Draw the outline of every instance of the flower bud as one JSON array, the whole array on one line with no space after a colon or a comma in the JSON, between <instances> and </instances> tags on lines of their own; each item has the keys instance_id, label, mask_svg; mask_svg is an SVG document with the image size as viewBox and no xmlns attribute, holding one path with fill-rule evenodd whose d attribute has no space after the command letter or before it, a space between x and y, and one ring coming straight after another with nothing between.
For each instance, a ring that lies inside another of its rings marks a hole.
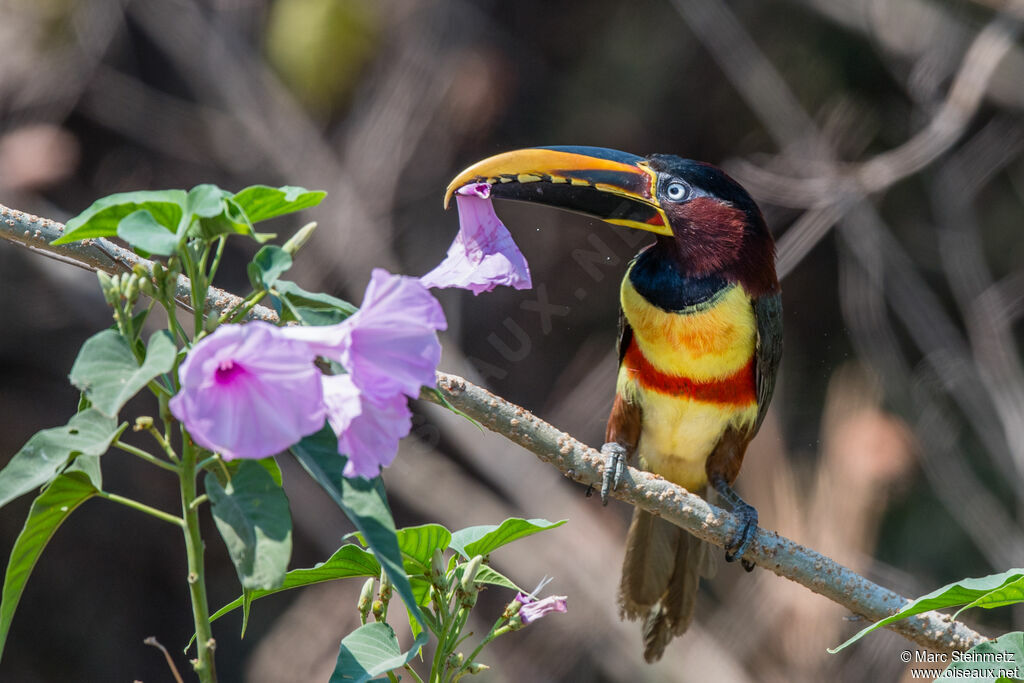
<instances>
[{"instance_id":1,"label":"flower bud","mask_svg":"<svg viewBox=\"0 0 1024 683\"><path fill-rule=\"evenodd\" d=\"M139 277L133 273L131 274L125 274L123 277L123 283L124 287L123 296L128 303L129 308L138 297L139 285Z\"/></svg>"},{"instance_id":2,"label":"flower bud","mask_svg":"<svg viewBox=\"0 0 1024 683\"><path fill-rule=\"evenodd\" d=\"M136 418L133 428L133 431L137 432L151 429L153 427L154 421L151 416L140 416Z\"/></svg>"},{"instance_id":3,"label":"flower bud","mask_svg":"<svg viewBox=\"0 0 1024 683\"><path fill-rule=\"evenodd\" d=\"M375 579L371 577L367 579L362 588L359 599L357 604L357 608L363 622L365 623L371 608L373 597L375 583Z\"/></svg>"},{"instance_id":4,"label":"flower bud","mask_svg":"<svg viewBox=\"0 0 1024 683\"><path fill-rule=\"evenodd\" d=\"M139 279L138 287L141 293L151 298L155 296L155 289L151 280L148 276L144 276Z\"/></svg>"},{"instance_id":5,"label":"flower bud","mask_svg":"<svg viewBox=\"0 0 1024 683\"><path fill-rule=\"evenodd\" d=\"M468 562L463 567L463 572L460 586L463 592L469 595L474 596L477 592L477 587L475 581L483 560L482 556L476 555Z\"/></svg>"},{"instance_id":6,"label":"flower bud","mask_svg":"<svg viewBox=\"0 0 1024 683\"><path fill-rule=\"evenodd\" d=\"M445 565L443 551L439 548L435 548L431 558L430 580L432 584L442 589L446 588L445 575Z\"/></svg>"},{"instance_id":7,"label":"flower bud","mask_svg":"<svg viewBox=\"0 0 1024 683\"><path fill-rule=\"evenodd\" d=\"M317 222L310 222L297 231L282 245L282 249L290 255L294 255L298 250L302 248L312 235L317 226Z\"/></svg>"},{"instance_id":8,"label":"flower bud","mask_svg":"<svg viewBox=\"0 0 1024 683\"><path fill-rule=\"evenodd\" d=\"M120 297L120 278L116 275L112 276L102 271L97 271L97 275L104 298L109 305L114 306L118 304Z\"/></svg>"},{"instance_id":9,"label":"flower bud","mask_svg":"<svg viewBox=\"0 0 1024 683\"><path fill-rule=\"evenodd\" d=\"M490 669L488 665L476 662L472 662L467 668L468 674L478 674Z\"/></svg>"},{"instance_id":10,"label":"flower bud","mask_svg":"<svg viewBox=\"0 0 1024 683\"><path fill-rule=\"evenodd\" d=\"M380 581L381 585L379 595L381 600L386 604L388 603L393 594L393 585L390 581L386 573L382 571Z\"/></svg>"}]
</instances>

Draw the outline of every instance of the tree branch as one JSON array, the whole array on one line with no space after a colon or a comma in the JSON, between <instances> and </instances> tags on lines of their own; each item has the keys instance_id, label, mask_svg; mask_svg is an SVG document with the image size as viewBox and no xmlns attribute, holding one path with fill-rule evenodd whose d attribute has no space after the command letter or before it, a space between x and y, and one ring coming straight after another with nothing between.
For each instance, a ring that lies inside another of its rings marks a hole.
<instances>
[{"instance_id":1,"label":"tree branch","mask_svg":"<svg viewBox=\"0 0 1024 683\"><path fill-rule=\"evenodd\" d=\"M141 265L148 273L152 273L153 262L139 256L133 252L103 238L89 239L57 246L50 244L63 235L65 225L59 222L20 211L0 204L0 237L40 255L92 271L102 271L113 275L132 271L136 265ZM245 304L244 300L235 295L211 286L204 304L204 313L221 315L225 311ZM175 297L181 307L192 310L190 282L188 278L179 275ZM258 319L276 323L280 321L274 310L261 306L255 306L245 319Z\"/></svg>"},{"instance_id":2,"label":"tree branch","mask_svg":"<svg viewBox=\"0 0 1024 683\"><path fill-rule=\"evenodd\" d=\"M604 457L596 450L582 443L525 410L460 377L438 372L438 388L449 403L491 430L506 437L556 467L568 477L582 484L601 485ZM815 551L800 545L774 532L759 529L744 558L783 577L790 579L870 620L878 620L890 615L909 602L907 598L880 586ZM628 467L627 473L613 496L661 517L705 540L722 548L739 528L733 516L657 475ZM889 628L922 646L941 651L964 650L988 639L964 625L936 611L892 623ZM421 397L439 403L437 395L425 391Z\"/></svg>"},{"instance_id":3,"label":"tree branch","mask_svg":"<svg viewBox=\"0 0 1024 683\"><path fill-rule=\"evenodd\" d=\"M602 481L603 459L600 453L521 408L462 378L438 372L438 388L446 401L492 430L527 449L577 482L594 486ZM910 601L905 597L885 589L837 563L774 532L758 529L745 557L760 566L792 580L866 618L874 621L888 616ZM733 516L657 475L628 467L624 479L613 496L660 516L700 538L722 547L739 528ZM57 246L49 244L63 233L63 224L0 205L0 237L40 254L93 271L126 272L138 264L151 271L153 263L107 240L99 239ZM894 623L888 627L922 646L942 651L965 650L987 638L942 613L929 612ZM212 287L204 309L221 313L242 299ZM178 279L179 301L186 306L190 306L188 281L184 278ZM272 310L259 307L252 313L263 319L277 320ZM442 404L438 395L425 391L422 398Z\"/></svg>"}]
</instances>

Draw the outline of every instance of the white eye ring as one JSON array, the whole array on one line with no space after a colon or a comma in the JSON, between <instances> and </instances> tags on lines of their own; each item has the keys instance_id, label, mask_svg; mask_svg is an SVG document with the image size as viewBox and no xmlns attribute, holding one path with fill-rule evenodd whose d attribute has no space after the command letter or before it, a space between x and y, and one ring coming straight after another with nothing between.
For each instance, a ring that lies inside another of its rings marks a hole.
<instances>
[{"instance_id":1,"label":"white eye ring","mask_svg":"<svg viewBox=\"0 0 1024 683\"><path fill-rule=\"evenodd\" d=\"M671 182L666 189L666 194L668 198L674 201L679 201L685 198L688 193L688 188L683 182Z\"/></svg>"}]
</instances>

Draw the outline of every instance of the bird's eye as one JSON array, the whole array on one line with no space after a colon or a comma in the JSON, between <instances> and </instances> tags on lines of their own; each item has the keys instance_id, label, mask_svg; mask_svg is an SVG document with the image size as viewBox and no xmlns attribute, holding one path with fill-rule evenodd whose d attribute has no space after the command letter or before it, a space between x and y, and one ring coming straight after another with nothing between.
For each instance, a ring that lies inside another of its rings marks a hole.
<instances>
[{"instance_id":1,"label":"bird's eye","mask_svg":"<svg viewBox=\"0 0 1024 683\"><path fill-rule=\"evenodd\" d=\"M689 193L689 188L686 184L676 181L670 183L666 188L666 194L668 198L674 201L680 201L686 198Z\"/></svg>"}]
</instances>

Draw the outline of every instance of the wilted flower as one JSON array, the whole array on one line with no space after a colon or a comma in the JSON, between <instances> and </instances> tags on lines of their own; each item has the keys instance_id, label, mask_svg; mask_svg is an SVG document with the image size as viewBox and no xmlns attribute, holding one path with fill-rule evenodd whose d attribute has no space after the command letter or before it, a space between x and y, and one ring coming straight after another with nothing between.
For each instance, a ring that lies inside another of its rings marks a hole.
<instances>
[{"instance_id":1,"label":"wilted flower","mask_svg":"<svg viewBox=\"0 0 1024 683\"><path fill-rule=\"evenodd\" d=\"M506 228L495 214L490 198L490 184L478 183L460 188L456 193L460 224L460 230L448 251L444 261L420 279L425 286L439 288L458 287L471 290L476 295L500 285L511 286L517 289L529 289L532 285L529 269L525 259Z\"/></svg>"},{"instance_id":2,"label":"wilted flower","mask_svg":"<svg viewBox=\"0 0 1024 683\"><path fill-rule=\"evenodd\" d=\"M242 458L261 458L278 453L323 426L325 411L321 393L321 372L313 363L316 353L307 345L288 338L281 329L263 322L252 322L244 325L224 325L195 345L178 369L182 390L168 402L172 414L185 425L195 442L210 450L220 452L225 459Z\"/></svg>"},{"instance_id":3,"label":"wilted flower","mask_svg":"<svg viewBox=\"0 0 1024 683\"><path fill-rule=\"evenodd\" d=\"M559 612L563 613L567 612L567 596L549 596L539 600L529 595L518 593L515 600L523 604L518 613L521 620L524 625L528 624L552 612Z\"/></svg>"}]
</instances>

